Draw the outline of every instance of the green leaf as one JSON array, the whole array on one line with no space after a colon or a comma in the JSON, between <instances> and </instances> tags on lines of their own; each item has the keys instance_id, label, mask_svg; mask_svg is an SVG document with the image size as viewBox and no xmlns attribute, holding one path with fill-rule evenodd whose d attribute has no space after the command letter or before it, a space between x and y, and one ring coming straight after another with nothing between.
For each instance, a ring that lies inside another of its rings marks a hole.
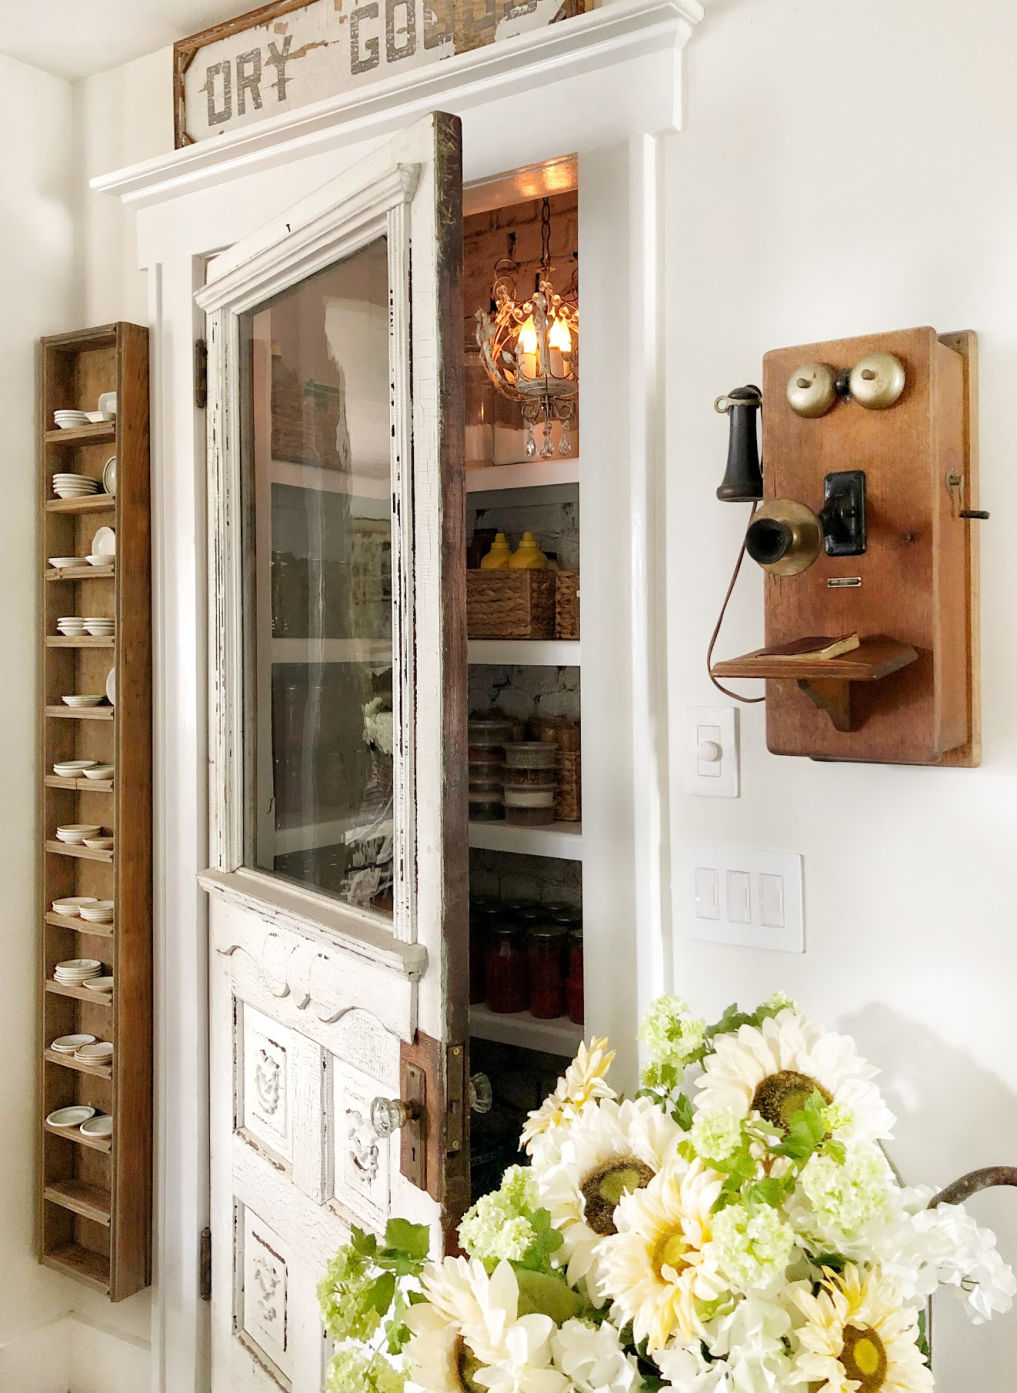
<instances>
[{"instance_id":1,"label":"green leaf","mask_svg":"<svg viewBox=\"0 0 1017 1393\"><path fill-rule=\"evenodd\" d=\"M784 1179L773 1177L765 1177L755 1182L748 1190L746 1198L750 1204L765 1205L778 1209L789 1190L788 1185Z\"/></svg>"},{"instance_id":2,"label":"green leaf","mask_svg":"<svg viewBox=\"0 0 1017 1393\"><path fill-rule=\"evenodd\" d=\"M684 1094L680 1094L674 1102L672 1109L672 1116L679 1126L685 1131L690 1131L694 1118L694 1111L690 1099Z\"/></svg>"},{"instance_id":3,"label":"green leaf","mask_svg":"<svg viewBox=\"0 0 1017 1393\"><path fill-rule=\"evenodd\" d=\"M370 1258L376 1255L378 1247L377 1237L372 1233L368 1233L352 1225L349 1247L356 1253L361 1256Z\"/></svg>"},{"instance_id":4,"label":"green leaf","mask_svg":"<svg viewBox=\"0 0 1017 1393\"><path fill-rule=\"evenodd\" d=\"M404 1219L396 1217L389 1220L386 1226L385 1243L388 1249L419 1260L425 1260L428 1256L430 1240L429 1230L426 1226L414 1224Z\"/></svg>"},{"instance_id":5,"label":"green leaf","mask_svg":"<svg viewBox=\"0 0 1017 1393\"><path fill-rule=\"evenodd\" d=\"M366 1295L371 1305L379 1315L385 1315L388 1311L394 1297L396 1286L396 1275L390 1271L382 1272L367 1290Z\"/></svg>"},{"instance_id":6,"label":"green leaf","mask_svg":"<svg viewBox=\"0 0 1017 1393\"><path fill-rule=\"evenodd\" d=\"M569 1319L579 1316L587 1308L587 1303L581 1295L570 1287L562 1276L522 1269L513 1264L516 1271L519 1290L519 1315L532 1314L546 1314L559 1326Z\"/></svg>"}]
</instances>

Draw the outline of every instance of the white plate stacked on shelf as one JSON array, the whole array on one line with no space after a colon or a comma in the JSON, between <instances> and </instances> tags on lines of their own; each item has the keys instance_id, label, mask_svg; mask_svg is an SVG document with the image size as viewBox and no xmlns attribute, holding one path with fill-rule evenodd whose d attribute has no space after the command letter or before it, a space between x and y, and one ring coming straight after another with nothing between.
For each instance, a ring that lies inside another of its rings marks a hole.
<instances>
[{"instance_id":1,"label":"white plate stacked on shelf","mask_svg":"<svg viewBox=\"0 0 1017 1393\"><path fill-rule=\"evenodd\" d=\"M92 616L85 616L84 625L88 635L110 637L114 636L115 623L114 619L110 617Z\"/></svg>"},{"instance_id":2,"label":"white plate stacked on shelf","mask_svg":"<svg viewBox=\"0 0 1017 1393\"><path fill-rule=\"evenodd\" d=\"M102 973L102 964L99 960L83 958L62 961L56 964L54 970L54 980L62 985L73 986L80 986L88 979L99 977Z\"/></svg>"},{"instance_id":3,"label":"white plate stacked on shelf","mask_svg":"<svg viewBox=\"0 0 1017 1393\"><path fill-rule=\"evenodd\" d=\"M74 1055L77 1050L87 1045L94 1045L97 1037L93 1035L80 1033L59 1037L51 1042L50 1049L55 1052L61 1054Z\"/></svg>"},{"instance_id":4,"label":"white plate stacked on shelf","mask_svg":"<svg viewBox=\"0 0 1017 1393\"><path fill-rule=\"evenodd\" d=\"M116 495L116 467L117 461L115 455L108 458L104 464L102 474L102 486L106 493L112 496Z\"/></svg>"},{"instance_id":5,"label":"white plate stacked on shelf","mask_svg":"<svg viewBox=\"0 0 1017 1393\"><path fill-rule=\"evenodd\" d=\"M89 906L99 903L95 896L76 896L55 899L52 903L52 909L55 913L67 917L77 917L82 906Z\"/></svg>"},{"instance_id":6,"label":"white plate stacked on shelf","mask_svg":"<svg viewBox=\"0 0 1017 1393\"><path fill-rule=\"evenodd\" d=\"M46 1117L46 1124L55 1127L79 1127L85 1122L95 1117L96 1109L89 1105L73 1105L55 1110Z\"/></svg>"},{"instance_id":7,"label":"white plate stacked on shelf","mask_svg":"<svg viewBox=\"0 0 1017 1393\"><path fill-rule=\"evenodd\" d=\"M98 1114L81 1123L79 1130L82 1135L93 1138L106 1138L112 1136L113 1128L113 1119L111 1115Z\"/></svg>"},{"instance_id":8,"label":"white plate stacked on shelf","mask_svg":"<svg viewBox=\"0 0 1017 1393\"><path fill-rule=\"evenodd\" d=\"M53 488L58 497L66 499L92 496L100 492L101 485L99 481L77 472L55 472L52 478Z\"/></svg>"},{"instance_id":9,"label":"white plate stacked on shelf","mask_svg":"<svg viewBox=\"0 0 1017 1393\"><path fill-rule=\"evenodd\" d=\"M55 763L52 767L55 775L65 778L77 778L81 776L88 770L96 766L97 762L92 760L69 760Z\"/></svg>"},{"instance_id":10,"label":"white plate stacked on shelf","mask_svg":"<svg viewBox=\"0 0 1017 1393\"><path fill-rule=\"evenodd\" d=\"M81 845L86 838L98 837L102 831L101 825L92 824L69 824L56 827L56 836L58 840L71 845Z\"/></svg>"},{"instance_id":11,"label":"white plate stacked on shelf","mask_svg":"<svg viewBox=\"0 0 1017 1393\"><path fill-rule=\"evenodd\" d=\"M80 906L80 917L88 921L103 924L112 922L114 914L114 900L101 900L95 899Z\"/></svg>"},{"instance_id":12,"label":"white plate stacked on shelf","mask_svg":"<svg viewBox=\"0 0 1017 1393\"><path fill-rule=\"evenodd\" d=\"M56 409L54 413L54 419L57 426L62 429L68 429L83 426L90 424L88 414L84 411L73 409Z\"/></svg>"},{"instance_id":13,"label":"white plate stacked on shelf","mask_svg":"<svg viewBox=\"0 0 1017 1393\"><path fill-rule=\"evenodd\" d=\"M97 1041L93 1039L92 1042L84 1044L74 1051L74 1057L84 1062L95 1064L108 1064L112 1059L114 1051L112 1043L108 1041Z\"/></svg>"},{"instance_id":14,"label":"white plate stacked on shelf","mask_svg":"<svg viewBox=\"0 0 1017 1393\"><path fill-rule=\"evenodd\" d=\"M81 637L85 632L85 620L77 616L65 616L57 618L57 630L61 635L71 637Z\"/></svg>"}]
</instances>

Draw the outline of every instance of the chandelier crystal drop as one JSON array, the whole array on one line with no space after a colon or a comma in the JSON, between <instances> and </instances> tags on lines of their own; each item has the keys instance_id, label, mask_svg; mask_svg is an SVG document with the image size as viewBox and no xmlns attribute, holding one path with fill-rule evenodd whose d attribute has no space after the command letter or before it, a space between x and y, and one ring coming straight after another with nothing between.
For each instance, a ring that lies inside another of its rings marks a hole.
<instances>
[{"instance_id":1,"label":"chandelier crystal drop","mask_svg":"<svg viewBox=\"0 0 1017 1393\"><path fill-rule=\"evenodd\" d=\"M501 395L519 404L525 427L525 453L529 459L537 454L534 425L544 422L540 457L549 458L555 453L551 433L552 421L560 421L558 454L570 455L572 447L570 428L578 393L578 298L575 272L563 295L555 291L551 278L550 249L551 216L549 199L543 199L541 226L542 238L541 267L532 297L521 301L517 298L515 276L519 268L516 261L508 257L496 262L491 311L478 310L476 336L483 364L493 385Z\"/></svg>"}]
</instances>

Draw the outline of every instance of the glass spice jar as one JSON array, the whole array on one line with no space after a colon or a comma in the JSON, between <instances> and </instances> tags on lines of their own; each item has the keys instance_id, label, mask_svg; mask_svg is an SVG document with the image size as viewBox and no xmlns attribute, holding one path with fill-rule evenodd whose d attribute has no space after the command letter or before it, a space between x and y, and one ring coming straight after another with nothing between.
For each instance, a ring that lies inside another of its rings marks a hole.
<instances>
[{"instance_id":1,"label":"glass spice jar","mask_svg":"<svg viewBox=\"0 0 1017 1393\"><path fill-rule=\"evenodd\" d=\"M566 981L566 995L567 1011L570 1021L579 1025L584 1024L584 971L583 932L582 923L574 924L568 932L568 973Z\"/></svg>"},{"instance_id":2,"label":"glass spice jar","mask_svg":"<svg viewBox=\"0 0 1017 1393\"><path fill-rule=\"evenodd\" d=\"M529 985L529 1008L532 1015L540 1019L551 1019L564 1014L564 978L567 935L559 926L547 922L529 927L527 934L527 961Z\"/></svg>"},{"instance_id":3,"label":"glass spice jar","mask_svg":"<svg viewBox=\"0 0 1017 1393\"><path fill-rule=\"evenodd\" d=\"M491 929L500 914L500 907L497 901L488 897L478 897L470 901L469 926L469 960L470 1004L480 1004L486 1001L486 951Z\"/></svg>"},{"instance_id":4,"label":"glass spice jar","mask_svg":"<svg viewBox=\"0 0 1017 1393\"><path fill-rule=\"evenodd\" d=\"M492 1013L507 1014L526 1011L528 1003L526 936L521 926L505 922L492 926L488 939L485 954L487 1004Z\"/></svg>"}]
</instances>

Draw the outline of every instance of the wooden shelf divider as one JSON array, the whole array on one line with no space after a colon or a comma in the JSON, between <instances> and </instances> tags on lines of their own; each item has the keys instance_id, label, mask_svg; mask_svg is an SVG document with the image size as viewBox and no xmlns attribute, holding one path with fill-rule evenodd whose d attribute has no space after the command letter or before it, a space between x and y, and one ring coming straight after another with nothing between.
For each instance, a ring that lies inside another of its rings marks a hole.
<instances>
[{"instance_id":1,"label":"wooden shelf divider","mask_svg":"<svg viewBox=\"0 0 1017 1393\"><path fill-rule=\"evenodd\" d=\"M148 1285L151 1278L152 1120L152 971L151 562L148 331L137 325L117 323L45 338L39 343L38 464L43 556L74 556L81 564L61 569L40 566L38 647L45 702L39 714L39 756L43 817L39 971L40 1019L39 1119L43 1135L37 1200L39 1261L120 1301ZM101 993L53 979L54 962L83 953L102 960L114 976L113 992ZM115 448L118 492L73 499L54 498L52 475L57 470L73 471L97 480ZM112 1137L90 1139L75 1128L54 1128L44 1121L53 1110L84 1102L113 1119ZM113 1061L92 1065L51 1049L51 1040L77 1031L114 1041ZM118 420L64 430L52 429L55 408L94 409L100 393L116 390ZM114 922L101 924L53 912L52 901L77 895L115 901ZM70 822L97 823L116 836L115 852L55 840L54 827ZM60 635L56 619L70 615L109 615L116 635ZM115 767L112 779L63 778L52 773L54 763L85 758ZM63 694L101 692L111 666L115 672L117 704L74 708L61 702ZM97 528L106 524L116 531L116 558L99 567L86 564Z\"/></svg>"},{"instance_id":2,"label":"wooden shelf divider","mask_svg":"<svg viewBox=\"0 0 1017 1393\"><path fill-rule=\"evenodd\" d=\"M75 1180L60 1182L49 1182L44 1189L44 1197L47 1201L57 1204L97 1223L109 1227L111 1220L110 1195L98 1186Z\"/></svg>"}]
</instances>

